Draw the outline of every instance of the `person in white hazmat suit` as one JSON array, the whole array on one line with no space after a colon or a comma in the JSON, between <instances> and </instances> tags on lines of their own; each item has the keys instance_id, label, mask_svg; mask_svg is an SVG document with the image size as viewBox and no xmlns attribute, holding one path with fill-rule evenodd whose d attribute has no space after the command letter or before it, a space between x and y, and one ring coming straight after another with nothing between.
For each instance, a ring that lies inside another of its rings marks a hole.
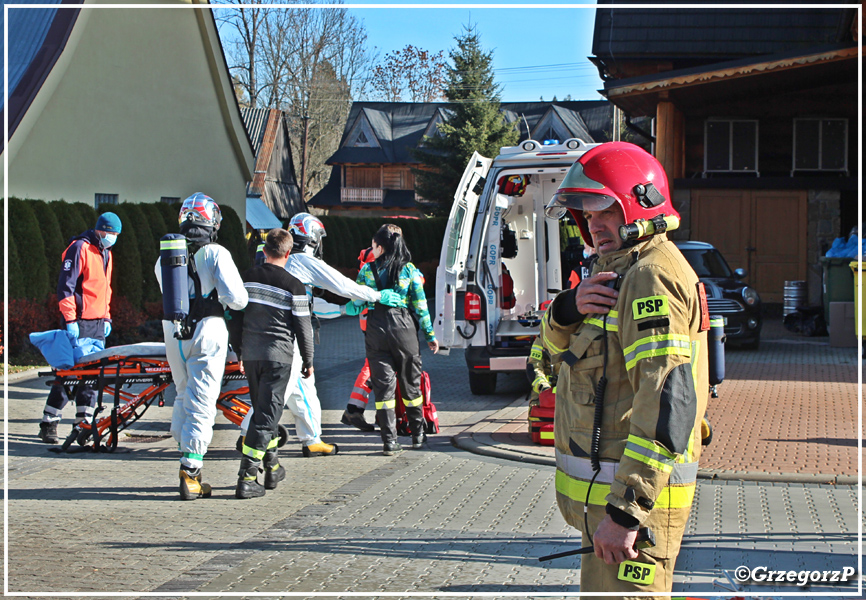
<instances>
[{"instance_id":1,"label":"person in white hazmat suit","mask_svg":"<svg viewBox=\"0 0 866 600\"><path fill-rule=\"evenodd\" d=\"M171 434L178 443L181 454L179 494L184 501L211 496L211 485L202 482L203 459L211 440L229 344L227 327L223 317L225 309L242 310L248 303L248 294L229 250L214 242L221 223L221 212L214 200L199 192L184 200L179 215L180 233L186 237L190 255L199 283L199 291L192 276L188 275L190 302L190 318L181 332L182 339L176 338L177 327L173 322L162 320L167 358L177 392L173 407ZM154 268L162 290L162 266L159 258Z\"/></svg>"},{"instance_id":2,"label":"person in white hazmat suit","mask_svg":"<svg viewBox=\"0 0 866 600\"><path fill-rule=\"evenodd\" d=\"M305 285L313 306L313 314L325 318L331 318L344 314L357 314L360 310L351 302L341 308L320 299L312 300L312 287L323 289L351 300L379 303L392 306L399 301L399 295L392 290L378 291L358 284L345 276L322 260L322 240L326 235L325 228L319 219L307 213L298 213L289 221L288 228L293 237L293 249L284 268ZM321 441L321 407L316 388L314 374L307 378L300 378L301 361L296 344L290 381L286 391L285 407L291 411L295 418L296 433L303 445L303 455L307 457L332 455L338 452L338 446ZM252 414L250 409L241 425L241 433L245 436Z\"/></svg>"}]
</instances>

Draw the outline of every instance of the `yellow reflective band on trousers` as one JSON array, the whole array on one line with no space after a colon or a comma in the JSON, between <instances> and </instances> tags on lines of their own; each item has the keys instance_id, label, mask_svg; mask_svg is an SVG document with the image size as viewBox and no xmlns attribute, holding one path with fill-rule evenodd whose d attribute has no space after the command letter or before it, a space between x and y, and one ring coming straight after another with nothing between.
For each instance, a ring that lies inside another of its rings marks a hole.
<instances>
[{"instance_id":1,"label":"yellow reflective band on trousers","mask_svg":"<svg viewBox=\"0 0 866 600\"><path fill-rule=\"evenodd\" d=\"M273 437L268 444L267 449L270 450L274 448L277 448L279 444L279 438L277 437Z\"/></svg>"},{"instance_id":2,"label":"yellow reflective band on trousers","mask_svg":"<svg viewBox=\"0 0 866 600\"><path fill-rule=\"evenodd\" d=\"M691 359L691 341L688 335L676 334L665 334L661 335L649 336L640 339L629 347L622 349L626 362L626 369L631 370L639 360L656 356L671 355L681 355Z\"/></svg>"},{"instance_id":3,"label":"yellow reflective band on trousers","mask_svg":"<svg viewBox=\"0 0 866 600\"><path fill-rule=\"evenodd\" d=\"M250 457L256 460L261 460L264 456L266 452L264 451L255 449L243 444L242 449L242 454L246 456Z\"/></svg>"},{"instance_id":4,"label":"yellow reflective band on trousers","mask_svg":"<svg viewBox=\"0 0 866 600\"><path fill-rule=\"evenodd\" d=\"M407 399L403 399L404 406L409 407L415 407L423 405L423 396L420 396L411 400Z\"/></svg>"},{"instance_id":5,"label":"yellow reflective band on trousers","mask_svg":"<svg viewBox=\"0 0 866 600\"><path fill-rule=\"evenodd\" d=\"M377 410L388 409L396 409L396 402L395 398L390 400L384 401L381 402L377 400L375 404Z\"/></svg>"},{"instance_id":6,"label":"yellow reflective band on trousers","mask_svg":"<svg viewBox=\"0 0 866 600\"><path fill-rule=\"evenodd\" d=\"M695 492L695 483L683 486L669 486L664 488L654 503L654 508L687 508L691 506ZM555 487L556 491L577 502L585 502L589 481L580 480L571 477L557 469L555 479ZM588 504L602 506L607 504L605 497L610 493L610 485L596 482L592 484L591 494Z\"/></svg>"},{"instance_id":7,"label":"yellow reflective band on trousers","mask_svg":"<svg viewBox=\"0 0 866 600\"><path fill-rule=\"evenodd\" d=\"M642 563L630 561L625 561L620 563L617 577L619 580L626 581L642 585L649 585L653 583L656 569L656 565L652 564Z\"/></svg>"}]
</instances>

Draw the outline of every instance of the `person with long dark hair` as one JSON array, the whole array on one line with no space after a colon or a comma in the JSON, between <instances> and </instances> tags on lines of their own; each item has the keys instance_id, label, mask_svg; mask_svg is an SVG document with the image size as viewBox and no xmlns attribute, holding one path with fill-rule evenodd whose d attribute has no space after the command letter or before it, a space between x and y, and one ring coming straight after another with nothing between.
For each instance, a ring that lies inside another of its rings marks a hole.
<instances>
[{"instance_id":1,"label":"person with long dark hair","mask_svg":"<svg viewBox=\"0 0 866 600\"><path fill-rule=\"evenodd\" d=\"M393 289L400 297L400 307L386 306L380 303L368 304L367 329L365 337L366 355L370 365L372 387L375 395L377 416L386 457L403 450L397 440L396 419L396 384L399 379L402 401L406 409L414 449L422 448L426 439L422 409L423 399L420 386L422 371L418 333L419 328L423 331L429 348L435 355L440 347L434 334L423 287L424 280L421 273L411 262L411 256L399 227L392 224L385 224L377 231L371 240L375 261L364 265L358 275L357 282L379 290Z\"/></svg>"}]
</instances>

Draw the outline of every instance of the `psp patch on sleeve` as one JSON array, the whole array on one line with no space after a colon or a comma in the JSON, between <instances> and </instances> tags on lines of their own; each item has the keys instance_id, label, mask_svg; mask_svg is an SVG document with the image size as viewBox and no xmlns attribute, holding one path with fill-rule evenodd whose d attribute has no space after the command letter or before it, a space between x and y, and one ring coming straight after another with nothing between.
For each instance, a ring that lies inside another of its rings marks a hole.
<instances>
[{"instance_id":1,"label":"psp patch on sleeve","mask_svg":"<svg viewBox=\"0 0 866 600\"><path fill-rule=\"evenodd\" d=\"M641 585L649 585L653 583L656 569L656 565L629 561L625 561L620 564L618 572L618 580L627 581Z\"/></svg>"},{"instance_id":2,"label":"psp patch on sleeve","mask_svg":"<svg viewBox=\"0 0 866 600\"><path fill-rule=\"evenodd\" d=\"M652 296L650 297L640 298L633 301L633 316L634 320L638 320L651 317L657 317L669 315L669 311L668 300L666 296Z\"/></svg>"}]
</instances>

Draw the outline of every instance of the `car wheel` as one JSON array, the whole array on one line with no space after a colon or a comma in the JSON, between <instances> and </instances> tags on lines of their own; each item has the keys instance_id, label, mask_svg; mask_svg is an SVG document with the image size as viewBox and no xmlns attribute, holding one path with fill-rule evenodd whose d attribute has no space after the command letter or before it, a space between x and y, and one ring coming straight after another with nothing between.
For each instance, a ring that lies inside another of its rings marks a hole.
<instances>
[{"instance_id":1,"label":"car wheel","mask_svg":"<svg viewBox=\"0 0 866 600\"><path fill-rule=\"evenodd\" d=\"M469 382L470 390L473 395L489 395L495 393L497 373L493 372L482 373L471 371L469 371Z\"/></svg>"}]
</instances>

